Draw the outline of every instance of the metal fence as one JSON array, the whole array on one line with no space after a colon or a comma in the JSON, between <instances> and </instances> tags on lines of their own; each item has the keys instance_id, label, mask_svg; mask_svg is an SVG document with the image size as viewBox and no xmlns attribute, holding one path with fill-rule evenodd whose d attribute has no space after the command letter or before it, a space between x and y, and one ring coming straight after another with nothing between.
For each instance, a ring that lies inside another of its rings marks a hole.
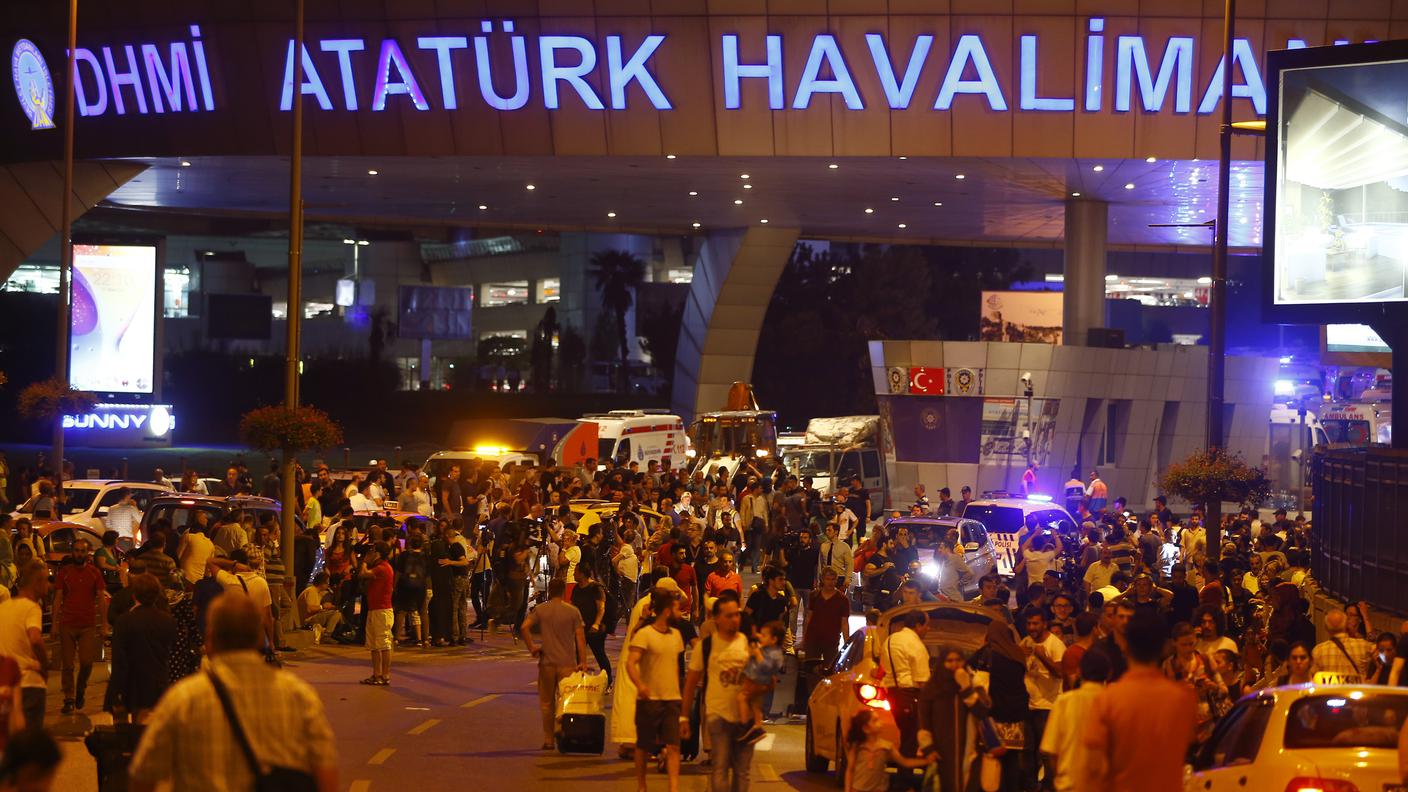
<instances>
[{"instance_id":1,"label":"metal fence","mask_svg":"<svg viewBox=\"0 0 1408 792\"><path fill-rule=\"evenodd\" d=\"M1374 448L1368 449L1316 450L1312 463L1313 489L1312 572L1325 590L1349 602L1363 600L1375 607L1408 614L1408 451Z\"/></svg>"}]
</instances>

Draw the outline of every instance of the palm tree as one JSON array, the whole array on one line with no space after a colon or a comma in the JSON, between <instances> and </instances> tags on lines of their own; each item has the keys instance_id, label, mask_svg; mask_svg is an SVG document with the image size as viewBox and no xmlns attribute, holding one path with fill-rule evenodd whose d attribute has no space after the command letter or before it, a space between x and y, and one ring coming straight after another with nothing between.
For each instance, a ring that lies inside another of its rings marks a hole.
<instances>
[{"instance_id":1,"label":"palm tree","mask_svg":"<svg viewBox=\"0 0 1408 792\"><path fill-rule=\"evenodd\" d=\"M601 293L602 307L614 313L619 354L623 373L629 354L629 341L627 335L626 316L632 305L635 291L644 281L646 263L628 250L605 250L593 254L590 260L589 269L594 279L596 290Z\"/></svg>"}]
</instances>

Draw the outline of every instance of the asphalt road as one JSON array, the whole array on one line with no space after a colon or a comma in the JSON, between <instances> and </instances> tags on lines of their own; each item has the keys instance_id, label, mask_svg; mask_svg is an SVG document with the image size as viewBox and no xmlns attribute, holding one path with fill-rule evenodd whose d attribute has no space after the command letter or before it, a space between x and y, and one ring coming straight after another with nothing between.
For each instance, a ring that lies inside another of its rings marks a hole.
<instances>
[{"instance_id":1,"label":"asphalt road","mask_svg":"<svg viewBox=\"0 0 1408 792\"><path fill-rule=\"evenodd\" d=\"M338 740L341 787L352 792L463 789L535 789L581 792L635 789L633 765L615 758L611 745L605 757L565 755L541 750L535 662L506 635L490 635L470 648L398 651L393 658L392 687L376 688L357 684L370 671L367 652L357 647L317 646L289 655L285 666L311 683L322 698ZM803 769L804 726L799 722L767 727L771 734L759 746L754 763L755 790L819 790L836 788L831 776L810 776ZM107 668L96 668L86 714L60 717L57 673L52 680L47 725L66 738L64 763L56 789L78 792L97 789L95 764L79 740L92 723L108 720L99 711ZM707 789L707 767L685 764L680 790L697 792ZM651 773L649 789L666 789L666 777ZM618 655L619 640L608 645L613 659Z\"/></svg>"}]
</instances>

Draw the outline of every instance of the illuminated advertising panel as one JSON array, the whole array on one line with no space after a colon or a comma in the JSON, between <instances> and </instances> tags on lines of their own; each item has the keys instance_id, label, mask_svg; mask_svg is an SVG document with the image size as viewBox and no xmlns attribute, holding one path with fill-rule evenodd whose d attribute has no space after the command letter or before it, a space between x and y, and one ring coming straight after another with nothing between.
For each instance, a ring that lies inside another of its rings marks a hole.
<instances>
[{"instance_id":1,"label":"illuminated advertising panel","mask_svg":"<svg viewBox=\"0 0 1408 792\"><path fill-rule=\"evenodd\" d=\"M1271 121L1275 144L1269 153L1268 177L1270 236L1271 304L1275 307L1348 307L1338 317L1369 316L1382 304L1408 301L1408 115L1408 60L1372 57L1389 52L1371 45L1307 51L1303 67L1287 57L1277 73L1275 118Z\"/></svg>"},{"instance_id":2,"label":"illuminated advertising panel","mask_svg":"<svg viewBox=\"0 0 1408 792\"><path fill-rule=\"evenodd\" d=\"M1058 344L1062 343L1063 313L1063 296L1061 292L983 291L981 297L980 340L989 341L1028 342Z\"/></svg>"},{"instance_id":3,"label":"illuminated advertising panel","mask_svg":"<svg viewBox=\"0 0 1408 792\"><path fill-rule=\"evenodd\" d=\"M73 251L71 318L70 384L77 389L105 393L152 393L154 375L157 248L151 245L97 244L75 244Z\"/></svg>"}]
</instances>

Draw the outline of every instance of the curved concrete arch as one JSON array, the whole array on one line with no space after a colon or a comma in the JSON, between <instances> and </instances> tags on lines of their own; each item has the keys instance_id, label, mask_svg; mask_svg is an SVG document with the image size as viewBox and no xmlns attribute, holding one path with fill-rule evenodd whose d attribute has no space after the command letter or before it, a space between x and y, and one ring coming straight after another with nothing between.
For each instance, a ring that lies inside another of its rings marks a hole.
<instances>
[{"instance_id":1,"label":"curved concrete arch","mask_svg":"<svg viewBox=\"0 0 1408 792\"><path fill-rule=\"evenodd\" d=\"M684 307L673 382L672 408L687 421L700 412L721 409L732 381L750 381L760 331L774 288L798 240L799 228L755 227L708 233L700 247L689 294Z\"/></svg>"}]
</instances>

